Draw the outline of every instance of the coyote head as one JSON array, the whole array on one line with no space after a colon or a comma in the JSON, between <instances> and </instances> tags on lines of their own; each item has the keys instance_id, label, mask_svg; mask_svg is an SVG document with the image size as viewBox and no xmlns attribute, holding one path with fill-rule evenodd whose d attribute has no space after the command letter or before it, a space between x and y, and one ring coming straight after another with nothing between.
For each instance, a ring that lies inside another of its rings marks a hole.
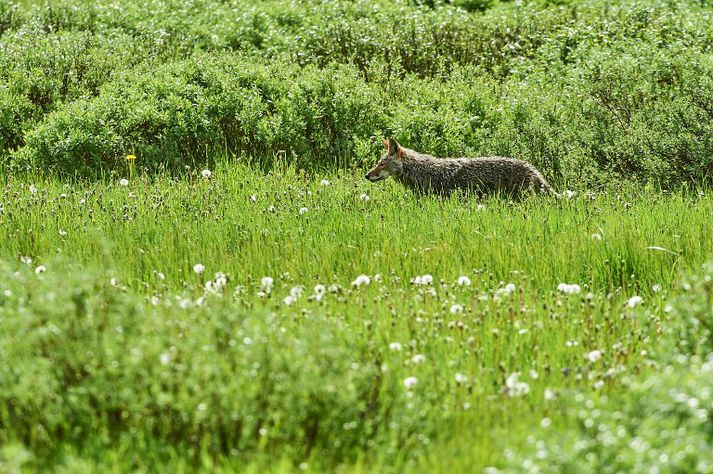
<instances>
[{"instance_id":1,"label":"coyote head","mask_svg":"<svg viewBox=\"0 0 713 474\"><path fill-rule=\"evenodd\" d=\"M394 138L384 139L383 143L386 150L375 167L365 175L366 179L372 182L380 181L390 176L400 177L403 172L403 164L404 150Z\"/></svg>"}]
</instances>

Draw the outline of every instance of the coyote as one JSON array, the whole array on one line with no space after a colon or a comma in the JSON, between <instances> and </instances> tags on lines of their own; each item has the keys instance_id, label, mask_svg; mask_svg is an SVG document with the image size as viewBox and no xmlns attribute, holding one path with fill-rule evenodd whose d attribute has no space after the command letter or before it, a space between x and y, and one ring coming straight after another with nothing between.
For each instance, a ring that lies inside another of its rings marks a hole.
<instances>
[{"instance_id":1,"label":"coyote","mask_svg":"<svg viewBox=\"0 0 713 474\"><path fill-rule=\"evenodd\" d=\"M420 153L403 147L392 138L383 140L386 151L374 168L364 176L371 182L380 181L390 176L413 190L422 193L432 192L443 195L448 195L458 189L475 192L479 196L498 193L510 196L517 196L526 191L557 195L539 171L527 162L511 158L501 157L461 158L438 158Z\"/></svg>"}]
</instances>

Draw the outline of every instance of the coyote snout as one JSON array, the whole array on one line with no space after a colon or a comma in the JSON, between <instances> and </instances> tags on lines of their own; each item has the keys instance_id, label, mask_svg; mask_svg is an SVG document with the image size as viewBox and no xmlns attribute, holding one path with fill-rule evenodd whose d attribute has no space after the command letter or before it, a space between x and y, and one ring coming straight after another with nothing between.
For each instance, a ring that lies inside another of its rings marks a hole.
<instances>
[{"instance_id":1,"label":"coyote snout","mask_svg":"<svg viewBox=\"0 0 713 474\"><path fill-rule=\"evenodd\" d=\"M371 182L382 181L390 176L412 189L421 192L432 192L447 195L457 189L470 190L480 195L499 193L510 195L518 195L526 191L556 194L539 171L527 162L511 158L499 157L464 158L439 158L419 153L401 146L393 139L384 140L385 152L375 167L364 176Z\"/></svg>"}]
</instances>

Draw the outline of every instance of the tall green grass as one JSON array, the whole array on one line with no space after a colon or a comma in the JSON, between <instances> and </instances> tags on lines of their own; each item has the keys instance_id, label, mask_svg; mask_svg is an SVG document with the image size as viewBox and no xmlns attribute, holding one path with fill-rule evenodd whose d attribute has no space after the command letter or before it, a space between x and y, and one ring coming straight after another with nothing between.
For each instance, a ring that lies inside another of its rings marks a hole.
<instances>
[{"instance_id":1,"label":"tall green grass","mask_svg":"<svg viewBox=\"0 0 713 474\"><path fill-rule=\"evenodd\" d=\"M218 164L207 179L197 169L182 179L135 177L122 187L118 178L98 183L71 183L39 179L19 182L6 175L1 208L0 351L7 362L0 371L0 441L6 448L1 462L23 462L26 469L63 465L99 469L290 469L365 471L442 469L473 470L505 462L503 449L517 450L545 417L557 426L567 423L559 395L568 392L617 397L642 373L651 373L661 330L670 320L667 305L680 272L699 266L710 253L713 236L709 223L713 204L707 194L691 190L666 195L652 190L624 190L619 194L576 195L561 201L536 198L521 201L419 198L390 182L374 185L345 172L313 177L283 165L265 174L245 163ZM560 283L580 285L580 293L567 294L558 290Z\"/></svg>"}]
</instances>

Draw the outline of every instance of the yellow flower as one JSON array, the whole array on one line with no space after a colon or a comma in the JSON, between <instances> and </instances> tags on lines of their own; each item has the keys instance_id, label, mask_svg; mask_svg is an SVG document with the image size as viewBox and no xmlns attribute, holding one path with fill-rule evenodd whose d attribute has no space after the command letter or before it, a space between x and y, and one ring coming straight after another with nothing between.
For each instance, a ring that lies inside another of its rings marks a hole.
<instances>
[{"instance_id":1,"label":"yellow flower","mask_svg":"<svg viewBox=\"0 0 713 474\"><path fill-rule=\"evenodd\" d=\"M132 162L136 159L136 156L132 154L130 154L126 156L126 160Z\"/></svg>"}]
</instances>

